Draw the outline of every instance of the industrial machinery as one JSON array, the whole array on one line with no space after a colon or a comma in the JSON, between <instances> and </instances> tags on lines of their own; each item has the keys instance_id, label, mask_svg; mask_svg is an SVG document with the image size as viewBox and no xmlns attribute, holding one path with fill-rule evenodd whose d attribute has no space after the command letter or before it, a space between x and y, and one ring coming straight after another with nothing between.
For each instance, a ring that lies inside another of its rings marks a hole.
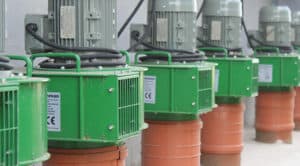
<instances>
[{"instance_id":1,"label":"industrial machinery","mask_svg":"<svg viewBox=\"0 0 300 166\"><path fill-rule=\"evenodd\" d=\"M292 43L296 53L300 54L300 12L298 11L293 14L292 23ZM295 89L296 91L295 108L294 114L295 130L299 131L300 129L300 87L296 87Z\"/></svg>"},{"instance_id":2,"label":"industrial machinery","mask_svg":"<svg viewBox=\"0 0 300 166\"><path fill-rule=\"evenodd\" d=\"M36 65L33 70L33 75L39 77L46 77L51 79L48 88L48 123L50 152L52 156L50 161L46 165L90 165L97 164L104 165L117 164L124 165L127 150L123 145L125 140L140 133L147 126L144 122L143 75L145 68L128 66L129 62L128 52L115 50L116 46L117 32L116 23L117 19L116 0L96 0L92 1L80 0L76 1L62 0L49 0L49 15L27 15L26 20L26 50L32 54L31 58ZM79 154L86 157L77 157ZM96 160L91 159L96 156Z\"/></svg>"},{"instance_id":3,"label":"industrial machinery","mask_svg":"<svg viewBox=\"0 0 300 166\"><path fill-rule=\"evenodd\" d=\"M204 51L207 57L207 61L217 63L215 76L217 84L215 86L217 108L210 112L201 116L203 121L202 146L202 163L206 166L240 166L241 154L243 147L243 114L245 107L241 100L242 97L253 97L257 95L258 87L258 59L243 55L241 39L242 33L242 19L243 15L242 2L239 0L207 0L203 2L202 26L198 30L198 46L200 51Z\"/></svg>"},{"instance_id":4,"label":"industrial machinery","mask_svg":"<svg viewBox=\"0 0 300 166\"><path fill-rule=\"evenodd\" d=\"M292 21L292 43L295 49L298 50L300 45L300 12L296 12L293 14Z\"/></svg>"},{"instance_id":5,"label":"industrial machinery","mask_svg":"<svg viewBox=\"0 0 300 166\"><path fill-rule=\"evenodd\" d=\"M150 0L148 4L148 25L134 24L131 27L131 50L137 51L135 58L135 64L138 66L147 67L148 71L145 74L144 84L145 110L145 118L149 125L149 128L143 132L142 161L142 166L158 165L170 165L174 166L185 165L198 166L200 162L200 133L202 125L198 115L211 111L214 106L214 72L215 64L204 62L205 57L202 52L196 51L196 26L197 4L196 0Z\"/></svg>"},{"instance_id":6,"label":"industrial machinery","mask_svg":"<svg viewBox=\"0 0 300 166\"><path fill-rule=\"evenodd\" d=\"M18 133L16 138L11 138L11 140L16 139L18 148L17 152L18 166L30 166L37 163L41 163L49 159L50 156L48 152L47 131L47 88L48 78L36 78L32 77L32 64L30 59L24 55L12 55L8 56L11 60L25 61L26 65L26 71L24 77L23 72L17 71L13 71L8 79L18 83L18 97L9 100L16 100L18 112L15 116L18 117L17 124ZM12 120L7 120L8 123L13 122ZM14 97L9 95L5 97ZM10 111L8 106L7 111Z\"/></svg>"},{"instance_id":7,"label":"industrial machinery","mask_svg":"<svg viewBox=\"0 0 300 166\"><path fill-rule=\"evenodd\" d=\"M30 59L23 56L0 56L0 77L1 81L0 86L0 140L1 144L0 149L0 165L7 166L29 166L37 163L41 163L49 158L47 143L47 135L46 114L47 110L46 103L46 86L49 79L41 78L32 78L31 75L32 67ZM0 47L3 52L4 44L4 33L5 29L4 22L5 7L4 0L0 0ZM22 72L15 72L13 66L9 65L10 59L25 61L27 68L25 77Z\"/></svg>"},{"instance_id":8,"label":"industrial machinery","mask_svg":"<svg viewBox=\"0 0 300 166\"><path fill-rule=\"evenodd\" d=\"M255 33L251 37L256 44L255 55L260 60L259 71L259 96L257 97L256 110L256 137L257 141L266 142L275 142L278 140L288 143L292 143L292 131L294 128L294 118L293 120L295 95L294 88L299 85L299 73L300 67L299 56L293 52L291 40L291 12L288 7L276 6L269 6L267 7L263 7L260 11L260 16L259 31Z\"/></svg>"}]
</instances>

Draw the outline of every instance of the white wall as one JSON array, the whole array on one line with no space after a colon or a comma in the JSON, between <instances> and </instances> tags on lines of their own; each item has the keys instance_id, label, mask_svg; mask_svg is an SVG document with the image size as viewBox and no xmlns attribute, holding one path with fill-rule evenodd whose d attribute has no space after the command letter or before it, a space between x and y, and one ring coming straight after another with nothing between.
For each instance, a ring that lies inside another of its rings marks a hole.
<instances>
[{"instance_id":1,"label":"white wall","mask_svg":"<svg viewBox=\"0 0 300 166\"><path fill-rule=\"evenodd\" d=\"M259 11L262 6L270 5L272 2L272 0L244 0L245 10L245 21L247 26L249 30L253 30L258 29L258 25Z\"/></svg>"},{"instance_id":2,"label":"white wall","mask_svg":"<svg viewBox=\"0 0 300 166\"><path fill-rule=\"evenodd\" d=\"M30 13L47 13L47 4L45 0L6 0L7 10L6 20L7 24L6 26L7 28L6 52L6 53L15 54L23 54L24 52L24 20L25 14Z\"/></svg>"}]
</instances>

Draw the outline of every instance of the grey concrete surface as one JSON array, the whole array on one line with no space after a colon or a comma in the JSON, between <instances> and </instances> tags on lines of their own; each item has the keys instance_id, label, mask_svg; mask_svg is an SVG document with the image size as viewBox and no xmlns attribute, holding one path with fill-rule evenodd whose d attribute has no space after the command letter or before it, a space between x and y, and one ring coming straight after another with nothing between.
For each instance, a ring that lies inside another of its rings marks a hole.
<instances>
[{"instance_id":1,"label":"grey concrete surface","mask_svg":"<svg viewBox=\"0 0 300 166\"><path fill-rule=\"evenodd\" d=\"M245 109L246 109L244 113L244 123L245 127L252 128L254 128L255 124L255 97L250 97L248 98L244 98L243 101L244 102L246 107Z\"/></svg>"},{"instance_id":2,"label":"grey concrete surface","mask_svg":"<svg viewBox=\"0 0 300 166\"><path fill-rule=\"evenodd\" d=\"M132 138L126 142L126 143L129 153L128 157L126 161L126 166L141 166L141 136L137 136L137 137Z\"/></svg>"},{"instance_id":3,"label":"grey concrete surface","mask_svg":"<svg viewBox=\"0 0 300 166\"><path fill-rule=\"evenodd\" d=\"M299 166L300 164L300 132L294 132L294 136L293 137L294 141L293 144L284 144L280 142L276 144L269 144L259 143L254 141L255 136L255 132L253 128L249 128L245 129L245 146L244 150L242 154L242 165L240 166Z\"/></svg>"}]
</instances>

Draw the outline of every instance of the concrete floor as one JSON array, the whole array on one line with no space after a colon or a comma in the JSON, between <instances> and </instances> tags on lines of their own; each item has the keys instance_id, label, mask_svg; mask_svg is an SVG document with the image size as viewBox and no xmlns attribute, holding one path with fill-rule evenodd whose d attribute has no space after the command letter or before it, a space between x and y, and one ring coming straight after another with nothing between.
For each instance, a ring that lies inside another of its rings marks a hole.
<instances>
[{"instance_id":1,"label":"concrete floor","mask_svg":"<svg viewBox=\"0 0 300 166\"><path fill-rule=\"evenodd\" d=\"M267 144L259 143L254 141L255 135L255 130L253 129L245 129L245 147L242 156L242 165L240 166L299 166L300 164L300 132L294 132L293 140L293 144L284 144L280 142L276 144Z\"/></svg>"}]
</instances>

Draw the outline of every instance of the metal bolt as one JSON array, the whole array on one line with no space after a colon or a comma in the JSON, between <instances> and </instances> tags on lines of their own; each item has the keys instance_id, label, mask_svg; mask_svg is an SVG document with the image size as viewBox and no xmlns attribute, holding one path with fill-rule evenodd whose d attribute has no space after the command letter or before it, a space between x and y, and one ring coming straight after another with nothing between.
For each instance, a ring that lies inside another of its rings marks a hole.
<instances>
[{"instance_id":1,"label":"metal bolt","mask_svg":"<svg viewBox=\"0 0 300 166\"><path fill-rule=\"evenodd\" d=\"M114 91L113 87L112 89L111 87L108 91L111 93Z\"/></svg>"},{"instance_id":2,"label":"metal bolt","mask_svg":"<svg viewBox=\"0 0 300 166\"><path fill-rule=\"evenodd\" d=\"M108 128L109 130L113 130L114 129L114 125L110 125Z\"/></svg>"},{"instance_id":3,"label":"metal bolt","mask_svg":"<svg viewBox=\"0 0 300 166\"><path fill-rule=\"evenodd\" d=\"M250 68L251 67L247 66L247 70L250 70Z\"/></svg>"},{"instance_id":4,"label":"metal bolt","mask_svg":"<svg viewBox=\"0 0 300 166\"><path fill-rule=\"evenodd\" d=\"M197 104L194 102L193 101L192 106L195 106Z\"/></svg>"},{"instance_id":5,"label":"metal bolt","mask_svg":"<svg viewBox=\"0 0 300 166\"><path fill-rule=\"evenodd\" d=\"M194 76L192 76L192 79L195 80L197 78Z\"/></svg>"}]
</instances>

